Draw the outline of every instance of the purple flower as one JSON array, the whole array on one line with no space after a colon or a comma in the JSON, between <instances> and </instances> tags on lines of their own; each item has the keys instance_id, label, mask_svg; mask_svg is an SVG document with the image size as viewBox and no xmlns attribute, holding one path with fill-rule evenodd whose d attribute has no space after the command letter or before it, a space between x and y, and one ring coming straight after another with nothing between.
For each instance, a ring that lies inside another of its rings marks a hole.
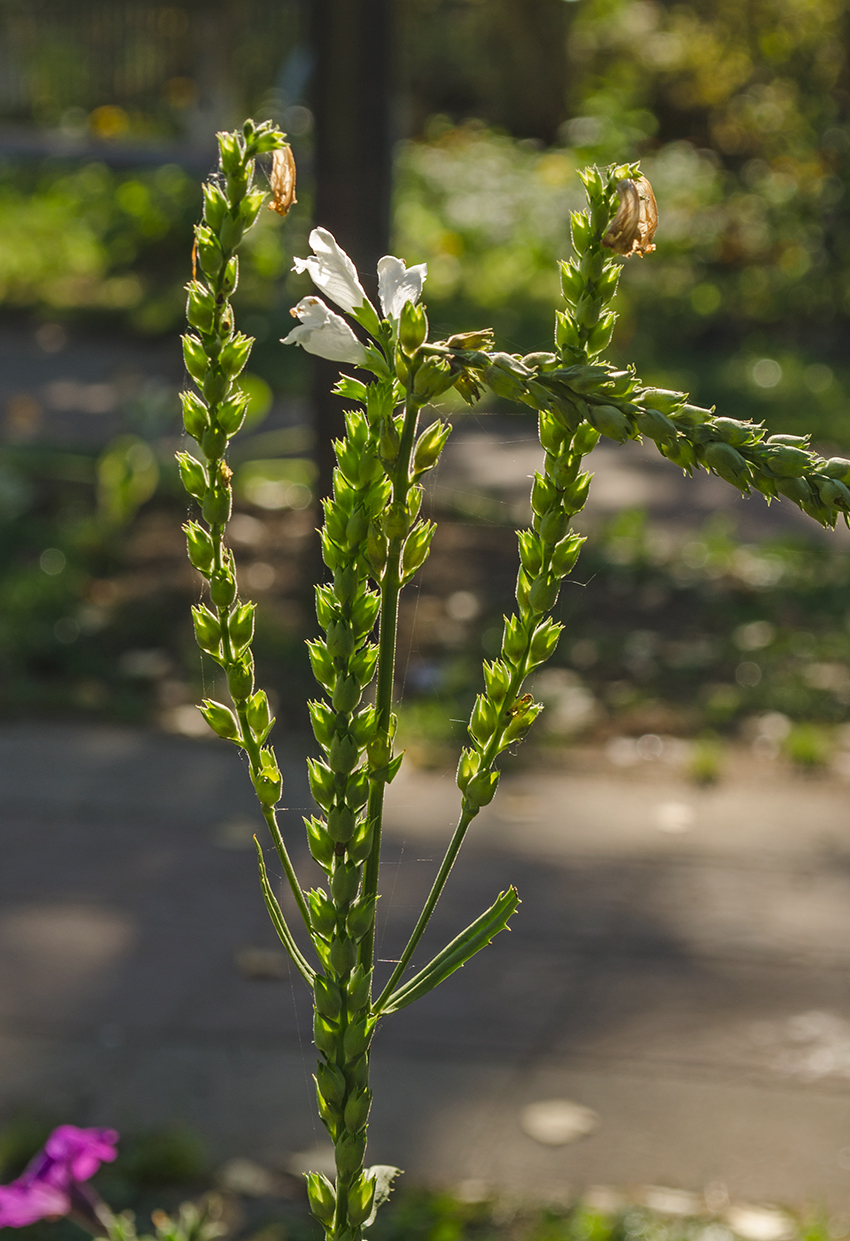
<instances>
[{"instance_id":1,"label":"purple flower","mask_svg":"<svg viewBox=\"0 0 850 1241\"><path fill-rule=\"evenodd\" d=\"M8 1185L0 1187L0 1227L22 1227L42 1219L78 1213L87 1217L97 1208L93 1193L82 1186L98 1171L102 1163L114 1161L116 1155L117 1132L109 1129L82 1129L72 1125L61 1125L51 1133L43 1150L36 1155L19 1178Z\"/></svg>"}]
</instances>

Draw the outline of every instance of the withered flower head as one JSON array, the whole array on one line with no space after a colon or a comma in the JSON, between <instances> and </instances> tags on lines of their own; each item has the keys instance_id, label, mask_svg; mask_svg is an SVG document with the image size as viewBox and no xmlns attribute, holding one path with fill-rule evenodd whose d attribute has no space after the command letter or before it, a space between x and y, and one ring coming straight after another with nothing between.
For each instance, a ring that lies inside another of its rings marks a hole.
<instances>
[{"instance_id":1,"label":"withered flower head","mask_svg":"<svg viewBox=\"0 0 850 1241\"><path fill-rule=\"evenodd\" d=\"M612 249L615 253L628 257L634 254L643 255L655 250L653 239L657 225L657 204L650 184L646 177L640 176L635 179L623 179L616 185L620 201L617 213L602 240L602 244Z\"/></svg>"},{"instance_id":2,"label":"withered flower head","mask_svg":"<svg viewBox=\"0 0 850 1241\"><path fill-rule=\"evenodd\" d=\"M291 208L297 201L295 194L296 178L296 167L291 148L288 145L273 152L270 176L270 183L273 199L268 205L270 209L285 217Z\"/></svg>"}]
</instances>

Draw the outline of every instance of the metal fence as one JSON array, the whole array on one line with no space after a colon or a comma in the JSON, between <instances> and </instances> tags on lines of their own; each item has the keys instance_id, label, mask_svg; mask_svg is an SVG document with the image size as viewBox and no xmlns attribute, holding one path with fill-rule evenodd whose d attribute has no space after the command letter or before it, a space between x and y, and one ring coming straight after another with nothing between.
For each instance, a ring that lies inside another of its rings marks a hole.
<instances>
[{"instance_id":1,"label":"metal fence","mask_svg":"<svg viewBox=\"0 0 850 1241\"><path fill-rule=\"evenodd\" d=\"M159 4L146 0L0 0L0 126L59 130L109 139L201 139L244 113L273 115L292 105L302 84L297 50L303 38L305 0L188 0L175 4Z\"/></svg>"}]
</instances>

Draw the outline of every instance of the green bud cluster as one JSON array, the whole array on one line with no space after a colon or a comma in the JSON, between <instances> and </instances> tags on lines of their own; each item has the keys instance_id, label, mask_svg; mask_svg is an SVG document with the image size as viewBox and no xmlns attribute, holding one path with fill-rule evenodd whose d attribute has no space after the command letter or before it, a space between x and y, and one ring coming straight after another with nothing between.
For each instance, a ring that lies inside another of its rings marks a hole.
<instances>
[{"instance_id":1,"label":"green bud cluster","mask_svg":"<svg viewBox=\"0 0 850 1241\"><path fill-rule=\"evenodd\" d=\"M334 580L316 589L316 613L323 636L308 643L313 671L326 696L309 704L314 735L323 755L309 762L310 787L320 813L305 821L311 853L326 874L326 886L307 893L312 938L323 969L314 979L314 1043L321 1058L315 1079L319 1113L336 1148L336 1184L317 1174L308 1179L311 1206L330 1237L355 1239L372 1210L376 1183L363 1166L371 1094L368 1084L370 1042L376 1019L370 1007L379 842L384 788L397 772L402 756L392 756L396 722L391 707L398 594L426 560L435 526L418 518L422 495L421 478L437 463L451 428L439 419L417 436L418 411L434 391L443 389L461 373L445 358L422 353L428 327L424 308L406 303L395 336L390 325L376 341L396 375L379 373L368 385L344 376L334 391L361 407L346 414L346 436L334 444L336 459L332 496L324 502L321 555ZM374 705L363 702L381 657ZM370 640L380 613L382 622L379 645Z\"/></svg>"},{"instance_id":2,"label":"green bud cluster","mask_svg":"<svg viewBox=\"0 0 850 1241\"><path fill-rule=\"evenodd\" d=\"M623 179L637 176L637 165L623 165L602 171L593 166L580 173L589 201L586 210L572 213L571 228L575 258L560 264L562 292L566 303L566 311L556 311L555 344L564 361L583 362L602 354L609 344L617 316L610 307L617 290L621 266L603 245L603 239L618 208L617 184Z\"/></svg>"},{"instance_id":3,"label":"green bud cluster","mask_svg":"<svg viewBox=\"0 0 850 1241\"><path fill-rule=\"evenodd\" d=\"M550 616L557 602L562 582L576 564L584 539L570 529L570 519L584 507L591 476L581 471L582 459L597 443L600 434L587 423L570 432L557 414L543 409L539 415L539 438L545 454L543 470L535 475L531 496L533 527L518 534L520 561L516 590L517 612L505 620L500 657L484 665L485 691L479 694L471 714L469 726L471 745L462 751L456 779L463 796L463 812L471 816L492 800L499 782L495 762L501 753L523 739L542 708L529 694L522 694L522 683L531 672L549 660L555 650L563 627Z\"/></svg>"},{"instance_id":4,"label":"green bud cluster","mask_svg":"<svg viewBox=\"0 0 850 1241\"><path fill-rule=\"evenodd\" d=\"M248 121L240 133L219 133L219 176L204 185L204 218L195 231L195 273L187 288L187 319L194 330L183 337L184 362L196 389L181 393L185 430L198 446L199 454L177 453L181 481L200 509L200 518L184 525L190 562L208 583L209 601L192 609L197 645L223 668L233 706L206 699L200 710L215 733L240 745L248 755L253 783L261 806L271 811L280 798L283 780L272 747L266 743L274 722L266 692L255 689L252 643L255 604L240 601L233 556L224 543L225 530L232 508L232 473L226 461L227 446L244 421L248 398L236 382L249 357L253 341L235 330L230 300L238 282L238 260L234 251L257 218L266 194L253 186L256 156L285 147L284 135L269 122L258 125Z\"/></svg>"},{"instance_id":5,"label":"green bud cluster","mask_svg":"<svg viewBox=\"0 0 850 1241\"><path fill-rule=\"evenodd\" d=\"M842 458L825 459L810 449L808 436L769 435L763 425L716 415L715 411L690 404L686 393L643 386L631 368L622 372L603 362L563 365L553 355L537 354L523 358L492 354L502 373L512 366L513 398L549 413L564 429L576 431L583 426L618 442L647 438L654 441L662 454L689 474L698 466L721 477L746 495L756 488L768 501L785 496L825 527L833 528L840 514L850 523L850 465ZM491 383L492 369L484 372Z\"/></svg>"},{"instance_id":6,"label":"green bud cluster","mask_svg":"<svg viewBox=\"0 0 850 1241\"><path fill-rule=\"evenodd\" d=\"M371 1211L370 1180L362 1169L371 1094L368 1087L368 1052L375 1020L370 1015L371 963L358 963L359 947L374 925L376 895L363 890L363 865L372 852L375 824L367 809L371 779L367 756L378 748L376 708L363 703L364 693L374 677L379 647L370 640L379 612L380 596L371 583L381 581L387 541L383 528L392 496L385 457L390 428L395 431L394 405L398 386L386 377L368 387L344 377L336 391L360 401L366 409L346 413L346 436L334 445L337 460L331 497L323 502L322 555L334 582L316 588L316 613L324 636L308 643L314 673L327 697L309 704L314 734L323 756L308 763L311 791L321 813L305 821L311 853L326 874L327 886L307 893L314 944L324 972L316 976L314 988L314 1041L321 1058L315 1079L319 1113L338 1153L336 1185L315 1173L307 1182L312 1208L331 1237L361 1224Z\"/></svg>"}]
</instances>

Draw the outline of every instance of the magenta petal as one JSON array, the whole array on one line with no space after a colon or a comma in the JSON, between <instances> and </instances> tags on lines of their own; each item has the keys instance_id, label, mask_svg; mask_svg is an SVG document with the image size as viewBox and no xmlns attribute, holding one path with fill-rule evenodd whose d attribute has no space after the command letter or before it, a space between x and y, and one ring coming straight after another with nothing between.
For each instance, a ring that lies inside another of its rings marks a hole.
<instances>
[{"instance_id":1,"label":"magenta petal","mask_svg":"<svg viewBox=\"0 0 850 1241\"><path fill-rule=\"evenodd\" d=\"M110 1129L83 1129L70 1125L63 1125L54 1130L45 1145L45 1154L59 1165L63 1165L69 1178L79 1182L87 1181L97 1172L102 1163L113 1161L116 1157L115 1146L118 1140L117 1132ZM47 1172L47 1177L52 1181L56 1180L55 1171Z\"/></svg>"},{"instance_id":2,"label":"magenta petal","mask_svg":"<svg viewBox=\"0 0 850 1241\"><path fill-rule=\"evenodd\" d=\"M59 1187L41 1182L30 1183L14 1182L9 1185L0 1187L0 1227L22 1227L48 1217L66 1215L70 1209L71 1203L68 1194Z\"/></svg>"}]
</instances>

